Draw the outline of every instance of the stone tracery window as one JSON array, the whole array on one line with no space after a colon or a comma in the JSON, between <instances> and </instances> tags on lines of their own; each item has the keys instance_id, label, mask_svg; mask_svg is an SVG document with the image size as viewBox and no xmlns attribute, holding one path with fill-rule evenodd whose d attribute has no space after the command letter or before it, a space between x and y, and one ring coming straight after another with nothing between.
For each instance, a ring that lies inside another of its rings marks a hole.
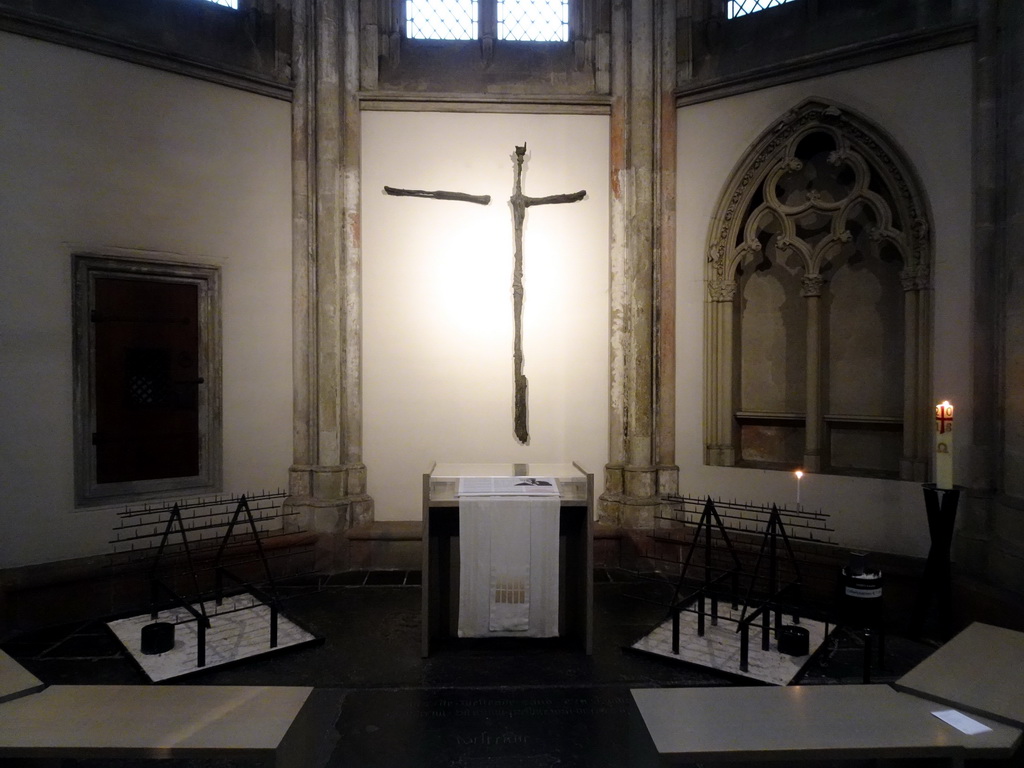
<instances>
[{"instance_id":1,"label":"stone tracery window","mask_svg":"<svg viewBox=\"0 0 1024 768\"><path fill-rule=\"evenodd\" d=\"M792 111L755 143L727 185L714 220L709 242L706 354L707 368L705 427L706 461L711 464L790 468L924 480L927 469L929 370L928 271L931 249L926 207L912 172L900 153L877 129L849 111L811 100Z\"/></svg>"}]
</instances>

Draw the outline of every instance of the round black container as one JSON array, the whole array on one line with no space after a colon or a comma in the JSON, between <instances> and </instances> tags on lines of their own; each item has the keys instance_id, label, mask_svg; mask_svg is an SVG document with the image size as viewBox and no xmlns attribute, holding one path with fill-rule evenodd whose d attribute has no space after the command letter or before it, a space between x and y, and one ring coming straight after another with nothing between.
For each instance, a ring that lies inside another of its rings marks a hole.
<instances>
[{"instance_id":1,"label":"round black container","mask_svg":"<svg viewBox=\"0 0 1024 768\"><path fill-rule=\"evenodd\" d=\"M849 562L842 570L842 587L841 608L845 621L849 624L857 626L870 626L879 622L883 615L883 583L881 570L869 562L866 553L851 553Z\"/></svg>"},{"instance_id":2,"label":"round black container","mask_svg":"<svg viewBox=\"0 0 1024 768\"><path fill-rule=\"evenodd\" d=\"M174 625L166 622L155 622L143 627L141 631L141 650L143 654L152 655L163 653L171 650L174 646Z\"/></svg>"}]
</instances>

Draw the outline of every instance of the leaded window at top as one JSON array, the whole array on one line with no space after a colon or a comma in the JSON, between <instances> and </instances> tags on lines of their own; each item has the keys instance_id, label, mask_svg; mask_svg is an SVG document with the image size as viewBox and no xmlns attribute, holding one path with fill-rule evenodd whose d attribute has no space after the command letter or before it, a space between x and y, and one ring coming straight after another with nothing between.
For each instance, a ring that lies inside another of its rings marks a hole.
<instances>
[{"instance_id":1,"label":"leaded window at top","mask_svg":"<svg viewBox=\"0 0 1024 768\"><path fill-rule=\"evenodd\" d=\"M727 18L731 19L757 12L773 7L787 3L793 0L730 0L727 4Z\"/></svg>"},{"instance_id":2,"label":"leaded window at top","mask_svg":"<svg viewBox=\"0 0 1024 768\"><path fill-rule=\"evenodd\" d=\"M563 42L569 39L569 0L406 0L405 8L406 24L406 36L413 39L454 40L471 40L480 38L482 5L486 4L486 9L497 22L496 37L501 40L528 42Z\"/></svg>"},{"instance_id":3,"label":"leaded window at top","mask_svg":"<svg viewBox=\"0 0 1024 768\"><path fill-rule=\"evenodd\" d=\"M540 42L563 42L568 40L569 9L567 0L497 0L498 39L505 40Z\"/></svg>"},{"instance_id":4,"label":"leaded window at top","mask_svg":"<svg viewBox=\"0 0 1024 768\"><path fill-rule=\"evenodd\" d=\"M472 40L478 37L479 10L477 0L406 0L406 11L407 37L415 39L458 40Z\"/></svg>"}]
</instances>

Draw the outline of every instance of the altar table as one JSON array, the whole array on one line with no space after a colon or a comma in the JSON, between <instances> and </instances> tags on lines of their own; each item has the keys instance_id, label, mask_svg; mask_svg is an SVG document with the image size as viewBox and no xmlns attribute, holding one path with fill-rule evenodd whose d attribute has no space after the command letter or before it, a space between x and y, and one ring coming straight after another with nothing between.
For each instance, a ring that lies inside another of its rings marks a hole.
<instances>
[{"instance_id":1,"label":"altar table","mask_svg":"<svg viewBox=\"0 0 1024 768\"><path fill-rule=\"evenodd\" d=\"M425 658L442 643L457 640L460 570L459 501L457 497L460 477L553 477L557 482L561 496L559 508L559 637L571 646L590 654L592 646L593 560L592 547L593 525L593 475L585 472L576 464L437 464L423 476L423 504L422 627L421 652Z\"/></svg>"}]
</instances>

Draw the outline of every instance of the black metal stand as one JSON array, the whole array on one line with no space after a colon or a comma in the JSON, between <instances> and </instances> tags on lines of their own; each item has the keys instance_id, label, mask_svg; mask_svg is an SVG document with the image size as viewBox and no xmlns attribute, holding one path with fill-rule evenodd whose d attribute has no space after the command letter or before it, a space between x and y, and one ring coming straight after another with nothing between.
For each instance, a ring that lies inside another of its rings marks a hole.
<instances>
[{"instance_id":1,"label":"black metal stand","mask_svg":"<svg viewBox=\"0 0 1024 768\"><path fill-rule=\"evenodd\" d=\"M704 636L706 628L706 617L710 617L711 626L717 626L719 621L719 599L727 596L734 609L739 607L739 581L743 570L739 557L713 501L708 496L683 562L669 610L672 621L672 654L680 654L681 613L685 611L695 611L697 615L697 635ZM750 627L760 619L762 650L768 651L773 632L778 639L782 626L782 613L790 613L794 624L799 624L802 579L800 569L777 507L773 504L767 523L761 535L761 543L742 606L736 629L741 638L740 671L748 672ZM686 577L697 548L704 548L701 584L684 596ZM725 568L716 568L711 561L713 550L712 537L716 529L732 562ZM785 582L780 571L779 540L784 547L795 578ZM759 581L767 581L766 590L757 607L747 613L754 602L754 591ZM762 562L767 562L767 576L761 577ZM788 604L783 598L792 598Z\"/></svg>"},{"instance_id":2,"label":"black metal stand","mask_svg":"<svg viewBox=\"0 0 1024 768\"><path fill-rule=\"evenodd\" d=\"M802 581L799 565L794 553L777 507L773 503L768 524L765 530L744 603L738 630L741 634L741 652L740 667L743 672L749 671L749 627L760 616L762 633L761 648L766 652L770 647L770 633L774 632L777 640L782 630L782 612L791 612L793 624L799 624ZM767 592L761 604L752 613L746 614L767 548L768 556L768 583ZM781 537L795 578L782 584L779 565L778 541ZM783 599L791 595L794 602L786 603Z\"/></svg>"},{"instance_id":3,"label":"black metal stand","mask_svg":"<svg viewBox=\"0 0 1024 768\"><path fill-rule=\"evenodd\" d=\"M931 544L912 618L911 632L921 637L933 598L937 602L939 629L944 640L950 638L953 632L952 613L951 550L957 508L962 487L956 486L951 489L938 489L934 483L922 485L924 496Z\"/></svg>"},{"instance_id":4,"label":"black metal stand","mask_svg":"<svg viewBox=\"0 0 1024 768\"><path fill-rule=\"evenodd\" d=\"M208 606L214 615L248 610L258 603L269 607L269 647L274 650L278 645L279 599L263 538L281 534L263 530L282 519L278 507L285 494L280 491L235 498L218 498L174 503L171 507L149 506L120 513L114 544L117 549L115 555L125 566L148 561L151 619L156 623L161 610L180 609L186 613L176 623L195 622L197 629L196 667L201 668L207 664L206 641L211 626ZM233 595L248 594L252 599L247 605L225 605L229 585ZM254 564L262 566L263 582L259 586L247 577ZM255 558L247 552L249 546L255 549Z\"/></svg>"},{"instance_id":5,"label":"black metal stand","mask_svg":"<svg viewBox=\"0 0 1024 768\"><path fill-rule=\"evenodd\" d=\"M260 533L245 495L241 495L231 518L220 538L220 544L214 561L215 581L214 599L218 607L222 605L225 592L224 581L228 579L270 608L270 649L276 648L278 644L278 624L279 608L276 589L267 558L260 540ZM172 606L184 608L196 619L198 631L197 654L197 668L206 665L206 631L210 629L210 622L205 610L197 573L190 554L187 531L179 506L176 502L169 516L152 565L151 578L152 591L151 616L156 621L160 608L159 594L162 590L172 598ZM234 573L224 565L224 554L243 512L247 521L270 592L264 591ZM162 581L159 575L160 561L171 532L176 529L180 535L187 562L188 572L196 592L188 599L175 593L173 589Z\"/></svg>"},{"instance_id":6,"label":"black metal stand","mask_svg":"<svg viewBox=\"0 0 1024 768\"><path fill-rule=\"evenodd\" d=\"M698 636L704 636L707 610L706 600L711 599L710 617L712 626L717 626L720 584L727 579L731 580L731 589L727 592L734 608L738 606L739 578L741 567L738 556L712 500L708 497L680 571L670 609L672 620L672 652L678 655L680 651L680 616L683 611L692 609L693 605L697 604ZM716 528L729 553L732 563L731 567L723 570L716 577L711 560L712 554L712 525ZM695 550L703 545L703 575L701 585L683 598L684 584Z\"/></svg>"},{"instance_id":7,"label":"black metal stand","mask_svg":"<svg viewBox=\"0 0 1024 768\"><path fill-rule=\"evenodd\" d=\"M885 659L885 631L884 624L875 629L869 626L865 627L861 630L863 638L864 646L862 676L862 681L865 685L871 682L871 660L874 634L877 632L878 638L878 661L879 667L884 669Z\"/></svg>"}]
</instances>

